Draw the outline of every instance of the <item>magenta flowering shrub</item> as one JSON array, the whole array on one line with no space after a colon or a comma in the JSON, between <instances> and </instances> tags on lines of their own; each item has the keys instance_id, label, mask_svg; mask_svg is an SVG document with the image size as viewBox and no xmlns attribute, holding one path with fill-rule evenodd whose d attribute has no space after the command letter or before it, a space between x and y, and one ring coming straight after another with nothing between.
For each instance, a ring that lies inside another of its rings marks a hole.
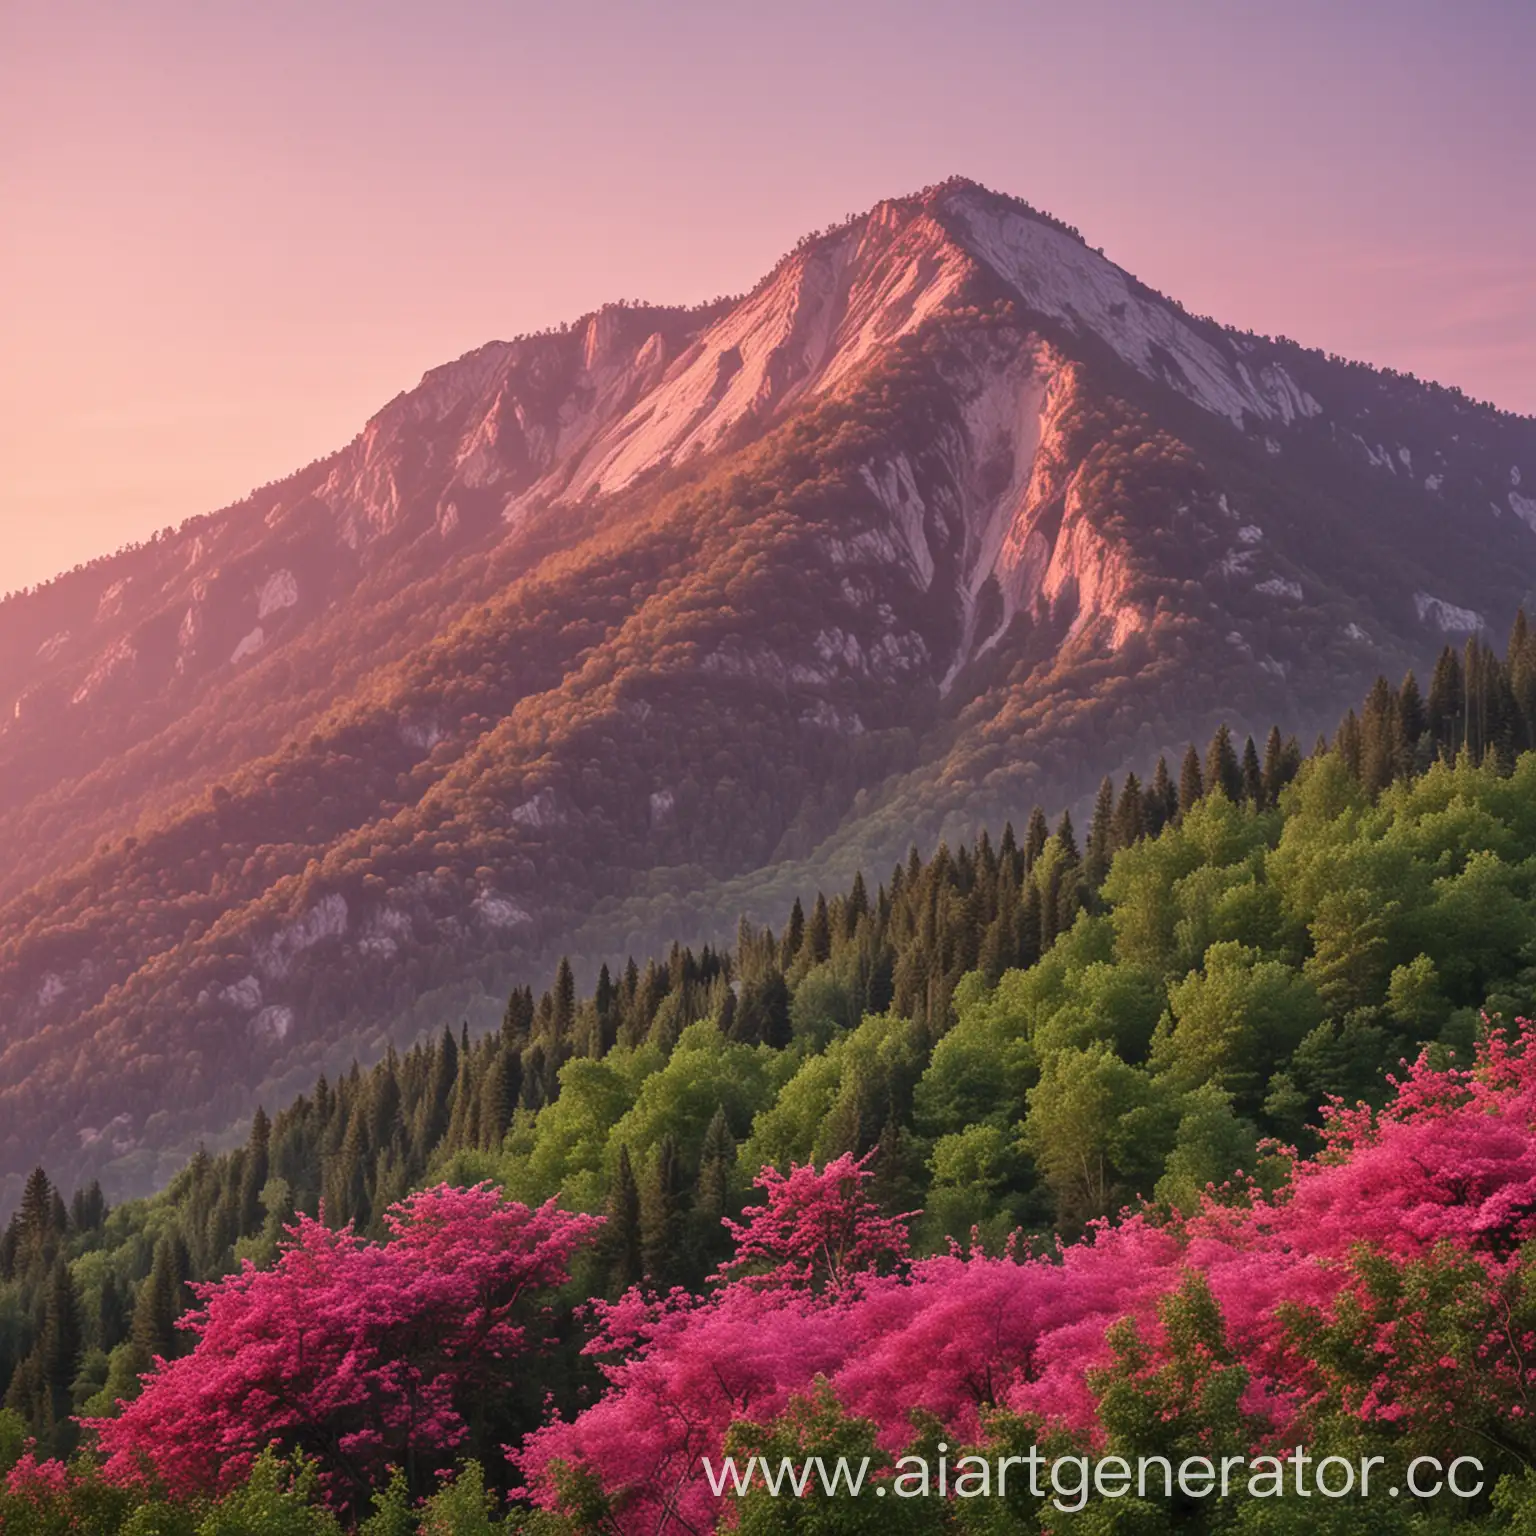
<instances>
[{"instance_id":1,"label":"magenta flowering shrub","mask_svg":"<svg viewBox=\"0 0 1536 1536\"><path fill-rule=\"evenodd\" d=\"M343 1499L381 1480L387 1465L447 1460L464 1439L474 1393L491 1393L541 1341L542 1296L567 1278L571 1256L594 1235L600 1219L561 1211L552 1202L532 1210L483 1185L467 1189L444 1186L413 1194L390 1211L391 1240L375 1245L301 1217L275 1267L262 1271L249 1266L224 1280L198 1288L201 1305L181 1321L198 1336L196 1348L184 1358L157 1362L141 1394L116 1418L91 1421L110 1476L125 1480L151 1476L178 1494L231 1487L248 1473L257 1455L270 1445L319 1457L333 1490Z\"/></svg>"},{"instance_id":2,"label":"magenta flowering shrub","mask_svg":"<svg viewBox=\"0 0 1536 1536\"><path fill-rule=\"evenodd\" d=\"M874 1422L882 1448L895 1453L913 1440L914 1412L933 1416L957 1442L985 1436L987 1414L999 1409L1090 1442L1103 1441L1096 1394L1116 1360L1112 1329L1129 1318L1157 1366L1167 1300L1196 1272L1219 1310L1233 1358L1245 1370L1244 1423L1274 1444L1331 1412L1385 1433L1473 1419L1508 1425L1522 1417L1536 1337L1519 1319L1531 1286L1521 1247L1536 1238L1536 1028L1523 1022L1513 1034L1493 1034L1469 1070L1437 1069L1425 1055L1395 1083L1395 1099L1381 1112L1333 1107L1322 1154L1296 1163L1283 1187L1267 1195L1258 1184L1213 1193L1190 1219L1160 1226L1144 1213L1093 1227L1082 1241L1047 1254L961 1252L891 1267L906 1252L900 1231L860 1193L869 1172L851 1160L758 1178L768 1200L737 1228L738 1253L708 1298L628 1296L601 1310L602 1327L589 1349L602 1359L608 1390L586 1411L537 1431L515 1456L538 1503L557 1505L563 1468L584 1467L603 1487L625 1531L710 1528L720 1512L697 1468L702 1455L718 1456L733 1421L772 1422L824 1377L847 1413Z\"/></svg>"}]
</instances>

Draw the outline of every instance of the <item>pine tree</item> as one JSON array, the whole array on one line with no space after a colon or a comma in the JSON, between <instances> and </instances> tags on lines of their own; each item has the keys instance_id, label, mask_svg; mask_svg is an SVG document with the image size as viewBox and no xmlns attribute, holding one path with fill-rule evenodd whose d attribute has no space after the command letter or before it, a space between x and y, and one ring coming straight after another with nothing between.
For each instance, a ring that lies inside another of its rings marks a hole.
<instances>
[{"instance_id":1,"label":"pine tree","mask_svg":"<svg viewBox=\"0 0 1536 1536\"><path fill-rule=\"evenodd\" d=\"M103 1275L99 1294L93 1342L96 1348L108 1353L127 1337L131 1319L127 1296L114 1271L108 1269Z\"/></svg>"},{"instance_id":2,"label":"pine tree","mask_svg":"<svg viewBox=\"0 0 1536 1536\"><path fill-rule=\"evenodd\" d=\"M1025 868L1026 872L1032 868L1043 852L1049 839L1049 828L1043 808L1037 805L1032 810L1026 828L1026 833L1023 847Z\"/></svg>"},{"instance_id":3,"label":"pine tree","mask_svg":"<svg viewBox=\"0 0 1536 1536\"><path fill-rule=\"evenodd\" d=\"M54 1266L48 1298L44 1325L38 1345L40 1386L48 1393L51 1423L62 1424L68 1420L71 1406L70 1388L78 1369L83 1346L83 1331L78 1298L68 1263L61 1259Z\"/></svg>"},{"instance_id":4,"label":"pine tree","mask_svg":"<svg viewBox=\"0 0 1536 1536\"><path fill-rule=\"evenodd\" d=\"M1391 688L1384 677L1378 676L1367 698L1360 724L1360 775L1362 784L1373 797L1390 785L1402 755L1402 743L1398 733L1396 702Z\"/></svg>"},{"instance_id":5,"label":"pine tree","mask_svg":"<svg viewBox=\"0 0 1536 1536\"><path fill-rule=\"evenodd\" d=\"M24 1187L19 1209L20 1232L24 1244L40 1251L44 1244L56 1235L54 1206L55 1192L44 1170L38 1166L30 1174Z\"/></svg>"},{"instance_id":6,"label":"pine tree","mask_svg":"<svg viewBox=\"0 0 1536 1536\"><path fill-rule=\"evenodd\" d=\"M1452 758L1462 743L1464 693L1461 663L1455 651L1448 646L1443 649L1434 669L1426 710L1426 726L1437 755Z\"/></svg>"},{"instance_id":7,"label":"pine tree","mask_svg":"<svg viewBox=\"0 0 1536 1536\"><path fill-rule=\"evenodd\" d=\"M147 1370L156 1357L173 1358L178 1336L175 1324L183 1309L182 1278L174 1246L169 1239L162 1239L157 1246L151 1271L139 1288L130 1329L130 1336L139 1370Z\"/></svg>"},{"instance_id":8,"label":"pine tree","mask_svg":"<svg viewBox=\"0 0 1536 1536\"><path fill-rule=\"evenodd\" d=\"M691 1282L697 1285L709 1270L724 1256L729 1246L723 1220L730 1212L730 1178L736 1162L737 1149L722 1105L716 1111L707 1128L701 1150L698 1180L690 1214Z\"/></svg>"},{"instance_id":9,"label":"pine tree","mask_svg":"<svg viewBox=\"0 0 1536 1536\"><path fill-rule=\"evenodd\" d=\"M860 920L869 914L870 906L867 890L862 871L856 871L849 895L844 907L844 932L847 939L852 940L855 936Z\"/></svg>"},{"instance_id":10,"label":"pine tree","mask_svg":"<svg viewBox=\"0 0 1536 1536\"><path fill-rule=\"evenodd\" d=\"M104 1224L108 1213L108 1207L99 1182L93 1179L90 1184L81 1189L77 1189L71 1201L70 1226L72 1231L82 1234L99 1231Z\"/></svg>"},{"instance_id":11,"label":"pine tree","mask_svg":"<svg viewBox=\"0 0 1536 1536\"><path fill-rule=\"evenodd\" d=\"M237 1217L238 1235L253 1235L261 1230L264 1220L261 1194L269 1176L271 1123L263 1108L259 1105L254 1114L241 1175Z\"/></svg>"},{"instance_id":12,"label":"pine tree","mask_svg":"<svg viewBox=\"0 0 1536 1536\"><path fill-rule=\"evenodd\" d=\"M817 964L829 959L831 946L831 930L827 904L824 894L818 892L806 933L806 942L812 963Z\"/></svg>"},{"instance_id":13,"label":"pine tree","mask_svg":"<svg viewBox=\"0 0 1536 1536\"><path fill-rule=\"evenodd\" d=\"M1398 694L1398 715L1403 736L1410 748L1416 747L1426 728L1426 710L1415 675L1411 670L1404 675Z\"/></svg>"},{"instance_id":14,"label":"pine tree","mask_svg":"<svg viewBox=\"0 0 1536 1536\"><path fill-rule=\"evenodd\" d=\"M1075 866L1081 862L1081 857L1076 840L1074 828L1069 811L1064 811L1056 829L1055 836L1062 850L1064 858L1068 864Z\"/></svg>"},{"instance_id":15,"label":"pine tree","mask_svg":"<svg viewBox=\"0 0 1536 1536\"><path fill-rule=\"evenodd\" d=\"M1264 809L1267 803L1264 791L1263 778L1255 744L1252 735L1247 735L1241 761L1242 799L1256 810Z\"/></svg>"},{"instance_id":16,"label":"pine tree","mask_svg":"<svg viewBox=\"0 0 1536 1536\"><path fill-rule=\"evenodd\" d=\"M433 1056L429 1083L422 1105L423 1121L419 1141L424 1152L429 1153L435 1148L447 1130L453 1092L458 1076L458 1046L451 1030L445 1026Z\"/></svg>"},{"instance_id":17,"label":"pine tree","mask_svg":"<svg viewBox=\"0 0 1536 1536\"><path fill-rule=\"evenodd\" d=\"M1333 750L1344 763L1351 775L1358 780L1361 776L1362 760L1362 739L1359 721L1355 711L1351 708L1336 734Z\"/></svg>"},{"instance_id":18,"label":"pine tree","mask_svg":"<svg viewBox=\"0 0 1536 1536\"><path fill-rule=\"evenodd\" d=\"M651 1154L640 1196L640 1243L642 1268L646 1277L657 1286L669 1286L676 1279L680 1258L682 1172L676 1140L668 1132Z\"/></svg>"},{"instance_id":19,"label":"pine tree","mask_svg":"<svg viewBox=\"0 0 1536 1536\"><path fill-rule=\"evenodd\" d=\"M568 957L562 955L558 964L553 995L553 1033L556 1041L563 1042L570 1038L575 1016L575 983L573 970Z\"/></svg>"},{"instance_id":20,"label":"pine tree","mask_svg":"<svg viewBox=\"0 0 1536 1536\"><path fill-rule=\"evenodd\" d=\"M534 1008L531 988L513 988L504 1014L501 1031L504 1044L510 1048L520 1049L527 1043L531 1033L534 1015Z\"/></svg>"},{"instance_id":21,"label":"pine tree","mask_svg":"<svg viewBox=\"0 0 1536 1536\"><path fill-rule=\"evenodd\" d=\"M765 1044L781 1050L791 1039L789 990L783 973L775 966L744 983L732 1023L731 1038L747 1044Z\"/></svg>"},{"instance_id":22,"label":"pine tree","mask_svg":"<svg viewBox=\"0 0 1536 1536\"><path fill-rule=\"evenodd\" d=\"M1243 783L1241 767L1231 739L1230 729L1224 722L1216 730L1208 747L1205 763L1204 782L1210 791L1220 790L1234 804L1241 804L1243 795Z\"/></svg>"},{"instance_id":23,"label":"pine tree","mask_svg":"<svg viewBox=\"0 0 1536 1536\"><path fill-rule=\"evenodd\" d=\"M791 910L790 918L783 937L781 949L781 967L789 967L798 955L805 939L806 922L803 906L800 899L796 897Z\"/></svg>"},{"instance_id":24,"label":"pine tree","mask_svg":"<svg viewBox=\"0 0 1536 1536\"><path fill-rule=\"evenodd\" d=\"M1027 968L1037 963L1044 949L1044 918L1042 894L1037 883L1031 879L1022 891L1018 927L1018 966Z\"/></svg>"},{"instance_id":25,"label":"pine tree","mask_svg":"<svg viewBox=\"0 0 1536 1536\"><path fill-rule=\"evenodd\" d=\"M1112 846L1116 850L1129 847L1140 841L1146 833L1145 798L1135 773L1127 774L1114 815L1112 827Z\"/></svg>"},{"instance_id":26,"label":"pine tree","mask_svg":"<svg viewBox=\"0 0 1536 1536\"><path fill-rule=\"evenodd\" d=\"M1021 857L1012 820L1005 821L1004 831L999 845L999 858L1000 864L1016 863ZM1021 873L1016 867L1015 873Z\"/></svg>"},{"instance_id":27,"label":"pine tree","mask_svg":"<svg viewBox=\"0 0 1536 1536\"><path fill-rule=\"evenodd\" d=\"M519 1056L505 1049L496 1050L487 1070L480 1091L479 1140L483 1149L493 1151L498 1150L512 1119L521 1088L521 1061Z\"/></svg>"},{"instance_id":28,"label":"pine tree","mask_svg":"<svg viewBox=\"0 0 1536 1536\"><path fill-rule=\"evenodd\" d=\"M611 1297L617 1297L639 1281L643 1273L641 1241L641 1200L627 1144L621 1144L607 1204L602 1248L606 1271L606 1292Z\"/></svg>"},{"instance_id":29,"label":"pine tree","mask_svg":"<svg viewBox=\"0 0 1536 1536\"><path fill-rule=\"evenodd\" d=\"M1150 786L1144 798L1144 819L1146 835L1156 837L1165 826L1174 821L1178 814L1178 792L1171 779L1166 758L1159 755Z\"/></svg>"},{"instance_id":30,"label":"pine tree","mask_svg":"<svg viewBox=\"0 0 1536 1536\"><path fill-rule=\"evenodd\" d=\"M1267 738L1262 773L1263 803L1270 807L1277 805L1280 792L1284 785L1284 746L1279 726L1272 726Z\"/></svg>"},{"instance_id":31,"label":"pine tree","mask_svg":"<svg viewBox=\"0 0 1536 1536\"><path fill-rule=\"evenodd\" d=\"M1199 757L1192 742L1188 747L1182 763L1178 793L1178 815L1181 820L1204 795L1204 784Z\"/></svg>"},{"instance_id":32,"label":"pine tree","mask_svg":"<svg viewBox=\"0 0 1536 1536\"><path fill-rule=\"evenodd\" d=\"M1114 814L1114 788L1112 780L1107 776L1102 779L1096 796L1088 833L1084 871L1089 889L1097 890L1107 874L1112 852L1112 825Z\"/></svg>"}]
</instances>

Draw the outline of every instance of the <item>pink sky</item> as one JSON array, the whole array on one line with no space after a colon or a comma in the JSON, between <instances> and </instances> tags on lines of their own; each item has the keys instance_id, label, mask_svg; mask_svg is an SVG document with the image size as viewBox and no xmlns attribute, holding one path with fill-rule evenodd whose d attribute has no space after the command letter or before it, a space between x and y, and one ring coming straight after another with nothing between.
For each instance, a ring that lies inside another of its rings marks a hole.
<instances>
[{"instance_id":1,"label":"pink sky","mask_svg":"<svg viewBox=\"0 0 1536 1536\"><path fill-rule=\"evenodd\" d=\"M345 443L373 410L431 366L492 338L545 327L619 296L686 302L746 288L801 234L879 200L961 172L1053 211L1145 281L1220 319L1453 383L1510 409L1536 413L1536 8L1521 0L1291 0L1291 4L1128 0L740 4L414 0L6 0L0 27L0 593L229 500Z\"/></svg>"}]
</instances>

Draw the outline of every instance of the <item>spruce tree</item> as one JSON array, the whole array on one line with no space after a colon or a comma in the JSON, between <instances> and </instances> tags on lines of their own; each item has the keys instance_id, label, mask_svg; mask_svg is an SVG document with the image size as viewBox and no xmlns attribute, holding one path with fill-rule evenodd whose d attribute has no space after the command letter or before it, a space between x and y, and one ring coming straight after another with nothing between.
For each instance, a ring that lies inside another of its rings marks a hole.
<instances>
[{"instance_id":1,"label":"spruce tree","mask_svg":"<svg viewBox=\"0 0 1536 1536\"><path fill-rule=\"evenodd\" d=\"M824 894L818 892L806 933L806 942L812 964L820 963L829 958L831 947L831 930L827 903Z\"/></svg>"},{"instance_id":2,"label":"spruce tree","mask_svg":"<svg viewBox=\"0 0 1536 1536\"><path fill-rule=\"evenodd\" d=\"M1426 709L1426 728L1430 735L1435 754L1452 759L1461 745L1464 703L1463 678L1460 660L1453 649L1448 646L1443 649L1434 669Z\"/></svg>"},{"instance_id":3,"label":"spruce tree","mask_svg":"<svg viewBox=\"0 0 1536 1536\"><path fill-rule=\"evenodd\" d=\"M1073 866L1079 865L1081 860L1070 812L1064 810L1055 832L1055 836L1059 844L1066 862Z\"/></svg>"},{"instance_id":4,"label":"spruce tree","mask_svg":"<svg viewBox=\"0 0 1536 1536\"><path fill-rule=\"evenodd\" d=\"M605 1265L605 1287L609 1298L617 1297L639 1281L643 1273L641 1241L641 1199L627 1144L621 1144L605 1212L606 1218L602 1236L602 1252Z\"/></svg>"},{"instance_id":5,"label":"spruce tree","mask_svg":"<svg viewBox=\"0 0 1536 1536\"><path fill-rule=\"evenodd\" d=\"M1263 810L1266 805L1262 773L1255 744L1252 735L1247 735L1241 761L1242 799L1256 810Z\"/></svg>"},{"instance_id":6,"label":"spruce tree","mask_svg":"<svg viewBox=\"0 0 1536 1536\"><path fill-rule=\"evenodd\" d=\"M1097 890L1108 871L1112 848L1112 825L1114 814L1114 788L1112 780L1107 776L1102 779L1097 793L1089 827L1084 865L1085 878L1090 889Z\"/></svg>"},{"instance_id":7,"label":"spruce tree","mask_svg":"<svg viewBox=\"0 0 1536 1536\"><path fill-rule=\"evenodd\" d=\"M178 1335L175 1324L183 1309L182 1278L172 1241L163 1238L157 1245L150 1273L140 1286L134 1309L130 1333L138 1371L147 1370L156 1357L171 1358L175 1355Z\"/></svg>"},{"instance_id":8,"label":"spruce tree","mask_svg":"<svg viewBox=\"0 0 1536 1536\"><path fill-rule=\"evenodd\" d=\"M1362 760L1362 739L1359 721L1355 711L1350 709L1336 735L1332 751L1341 759L1352 776L1358 780L1361 776Z\"/></svg>"},{"instance_id":9,"label":"spruce tree","mask_svg":"<svg viewBox=\"0 0 1536 1536\"><path fill-rule=\"evenodd\" d=\"M71 1202L70 1225L72 1231L82 1234L99 1231L105 1222L109 1210L99 1182L93 1179L88 1186L76 1190Z\"/></svg>"},{"instance_id":10,"label":"spruce tree","mask_svg":"<svg viewBox=\"0 0 1536 1536\"><path fill-rule=\"evenodd\" d=\"M1204 784L1199 757L1195 747L1191 742L1182 761L1178 793L1178 816L1181 820L1204 795Z\"/></svg>"},{"instance_id":11,"label":"spruce tree","mask_svg":"<svg viewBox=\"0 0 1536 1536\"><path fill-rule=\"evenodd\" d=\"M1032 869L1043 852L1048 841L1050 833L1046 817L1042 808L1037 805L1032 809L1026 828L1026 833L1023 847L1025 871Z\"/></svg>"},{"instance_id":12,"label":"spruce tree","mask_svg":"<svg viewBox=\"0 0 1536 1536\"><path fill-rule=\"evenodd\" d=\"M847 939L852 940L856 934L859 921L870 913L870 904L862 871L856 871L850 892L844 907L844 932Z\"/></svg>"},{"instance_id":13,"label":"spruce tree","mask_svg":"<svg viewBox=\"0 0 1536 1536\"><path fill-rule=\"evenodd\" d=\"M723 1222L730 1210L730 1182L736 1159L736 1146L722 1105L716 1110L707 1128L701 1150L698 1179L689 1219L691 1230L691 1280L696 1286L728 1251L729 1243Z\"/></svg>"},{"instance_id":14,"label":"spruce tree","mask_svg":"<svg viewBox=\"0 0 1536 1536\"><path fill-rule=\"evenodd\" d=\"M263 1108L259 1105L254 1113L241 1176L237 1214L238 1236L253 1235L261 1230L265 1218L260 1196L269 1176L271 1123Z\"/></svg>"},{"instance_id":15,"label":"spruce tree","mask_svg":"<svg viewBox=\"0 0 1536 1536\"><path fill-rule=\"evenodd\" d=\"M1234 804L1241 804L1243 796L1243 783L1241 766L1232 742L1230 728L1223 722L1215 732L1208 747L1205 763L1204 782L1209 791L1219 790Z\"/></svg>"},{"instance_id":16,"label":"spruce tree","mask_svg":"<svg viewBox=\"0 0 1536 1536\"><path fill-rule=\"evenodd\" d=\"M682 1219L682 1171L676 1140L668 1132L652 1152L640 1196L640 1243L642 1268L646 1278L659 1287L669 1287L678 1276Z\"/></svg>"},{"instance_id":17,"label":"spruce tree","mask_svg":"<svg viewBox=\"0 0 1536 1536\"><path fill-rule=\"evenodd\" d=\"M1127 773L1115 812L1112 827L1112 846L1116 850L1129 847L1140 841L1146 833L1146 801L1135 773Z\"/></svg>"},{"instance_id":18,"label":"spruce tree","mask_svg":"<svg viewBox=\"0 0 1536 1536\"><path fill-rule=\"evenodd\" d=\"M1178 794L1170 775L1165 757L1159 755L1150 786L1144 797L1144 822L1146 835L1156 837L1164 827L1173 821L1178 813Z\"/></svg>"},{"instance_id":19,"label":"spruce tree","mask_svg":"<svg viewBox=\"0 0 1536 1536\"><path fill-rule=\"evenodd\" d=\"M496 1050L485 1075L480 1092L479 1139L483 1149L493 1151L499 1150L516 1108L521 1087L521 1061L519 1056L505 1049Z\"/></svg>"},{"instance_id":20,"label":"spruce tree","mask_svg":"<svg viewBox=\"0 0 1536 1536\"><path fill-rule=\"evenodd\" d=\"M786 967L791 965L799 953L805 939L806 922L803 905L797 896L793 904L781 945L781 966Z\"/></svg>"},{"instance_id":21,"label":"spruce tree","mask_svg":"<svg viewBox=\"0 0 1536 1536\"><path fill-rule=\"evenodd\" d=\"M1426 727L1426 710L1415 675L1411 670L1404 675L1398 694L1397 708L1402 733L1409 747L1416 747Z\"/></svg>"},{"instance_id":22,"label":"spruce tree","mask_svg":"<svg viewBox=\"0 0 1536 1536\"><path fill-rule=\"evenodd\" d=\"M1272 726L1267 738L1262 773L1263 803L1270 807L1277 805L1280 792L1284 785L1284 746L1279 726Z\"/></svg>"},{"instance_id":23,"label":"spruce tree","mask_svg":"<svg viewBox=\"0 0 1536 1536\"><path fill-rule=\"evenodd\" d=\"M38 1345L40 1386L48 1393L51 1420L55 1425L67 1422L71 1408L70 1388L78 1369L83 1348L83 1332L78 1298L68 1263L61 1258L54 1266L48 1297L44 1325Z\"/></svg>"},{"instance_id":24,"label":"spruce tree","mask_svg":"<svg viewBox=\"0 0 1536 1536\"><path fill-rule=\"evenodd\" d=\"M556 1041L563 1042L570 1038L575 1016L575 983L573 970L568 957L562 955L558 963L553 994L553 1033Z\"/></svg>"}]
</instances>

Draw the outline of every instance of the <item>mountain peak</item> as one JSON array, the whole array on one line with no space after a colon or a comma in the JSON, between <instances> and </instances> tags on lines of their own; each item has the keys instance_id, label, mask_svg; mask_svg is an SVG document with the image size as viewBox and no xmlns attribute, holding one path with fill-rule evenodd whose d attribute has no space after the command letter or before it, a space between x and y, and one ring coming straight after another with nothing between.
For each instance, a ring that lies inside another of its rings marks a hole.
<instances>
[{"instance_id":1,"label":"mountain peak","mask_svg":"<svg viewBox=\"0 0 1536 1536\"><path fill-rule=\"evenodd\" d=\"M119 1194L271 1098L446 1017L489 1017L497 994L565 950L593 962L781 907L781 894L877 871L908 848L1077 798L1104 774L1209 732L1215 718L1315 732L1382 673L1423 666L1440 644L1507 623L1536 580L1536 423L1477 410L1457 395L1196 320L1030 206L957 177L805 239L748 294L696 308L611 304L556 330L480 347L388 403L345 448L235 506L0 608L0 1124L0 1180L46 1156L66 1178L104 1172Z\"/></svg>"}]
</instances>

